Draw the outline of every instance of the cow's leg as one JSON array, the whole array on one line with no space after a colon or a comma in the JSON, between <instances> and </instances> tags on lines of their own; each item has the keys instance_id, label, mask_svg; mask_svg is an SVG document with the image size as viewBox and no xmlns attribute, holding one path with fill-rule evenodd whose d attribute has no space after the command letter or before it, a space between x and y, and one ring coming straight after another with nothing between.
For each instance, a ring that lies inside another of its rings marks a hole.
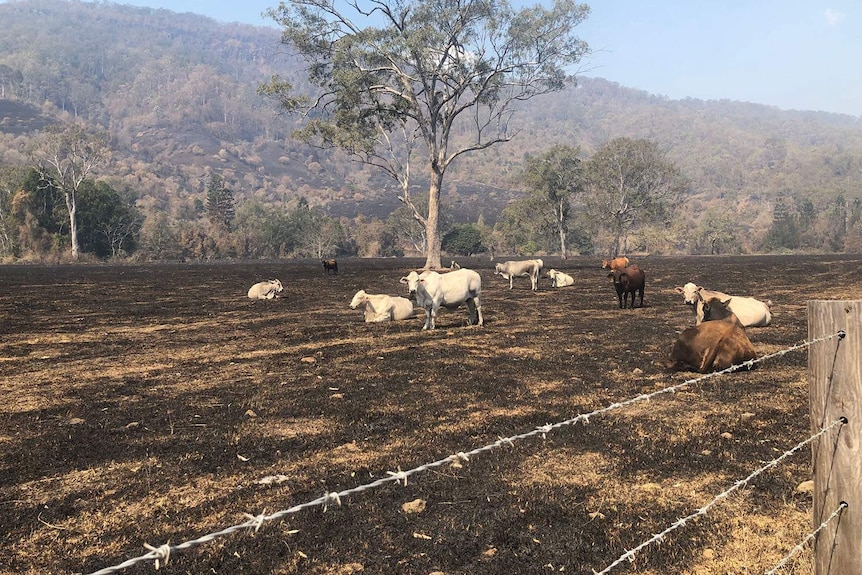
<instances>
[{"instance_id":1,"label":"cow's leg","mask_svg":"<svg viewBox=\"0 0 862 575\"><path fill-rule=\"evenodd\" d=\"M436 329L436 318L438 314L439 309L439 305L432 305L430 312L430 329Z\"/></svg>"},{"instance_id":2,"label":"cow's leg","mask_svg":"<svg viewBox=\"0 0 862 575\"><path fill-rule=\"evenodd\" d=\"M483 318L480 298L477 294L472 300L475 307L477 319L476 325L481 326L483 325Z\"/></svg>"}]
</instances>

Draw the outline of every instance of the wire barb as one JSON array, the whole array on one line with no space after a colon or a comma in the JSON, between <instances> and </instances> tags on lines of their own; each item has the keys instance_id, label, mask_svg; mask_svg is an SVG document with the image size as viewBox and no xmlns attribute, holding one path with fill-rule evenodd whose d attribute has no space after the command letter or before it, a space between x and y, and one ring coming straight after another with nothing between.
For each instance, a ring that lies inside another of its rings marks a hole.
<instances>
[{"instance_id":1,"label":"wire barb","mask_svg":"<svg viewBox=\"0 0 862 575\"><path fill-rule=\"evenodd\" d=\"M169 543L164 544L158 547L154 547L144 542L143 546L151 551L149 559L155 559L155 569L160 570L160 560L163 561L162 565L166 566L169 561L171 550Z\"/></svg>"}]
</instances>

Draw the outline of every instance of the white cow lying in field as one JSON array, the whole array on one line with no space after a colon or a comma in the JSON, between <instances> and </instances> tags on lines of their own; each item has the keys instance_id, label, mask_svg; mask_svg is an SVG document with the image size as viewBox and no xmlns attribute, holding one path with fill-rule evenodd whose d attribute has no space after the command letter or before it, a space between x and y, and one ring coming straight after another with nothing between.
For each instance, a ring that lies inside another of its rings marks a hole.
<instances>
[{"instance_id":1,"label":"white cow lying in field","mask_svg":"<svg viewBox=\"0 0 862 575\"><path fill-rule=\"evenodd\" d=\"M394 297L382 294L368 294L364 290L360 290L355 295L350 304L350 309L356 309L360 306L364 306L364 314L365 322L379 322L408 319L414 316L414 308L413 304L409 299L401 297Z\"/></svg>"},{"instance_id":2,"label":"white cow lying in field","mask_svg":"<svg viewBox=\"0 0 862 575\"><path fill-rule=\"evenodd\" d=\"M538 282L539 276L543 267L543 262L540 258L531 260L517 261L508 261L496 264L495 269L495 275L500 275L505 279L509 280L510 290L513 286L513 278L517 276L528 276L531 281L531 289L535 292L538 288Z\"/></svg>"},{"instance_id":3,"label":"white cow lying in field","mask_svg":"<svg viewBox=\"0 0 862 575\"><path fill-rule=\"evenodd\" d=\"M248 291L247 294L248 298L261 300L277 298L283 291L283 286L279 279L275 279L254 284Z\"/></svg>"},{"instance_id":4,"label":"white cow lying in field","mask_svg":"<svg viewBox=\"0 0 862 575\"><path fill-rule=\"evenodd\" d=\"M750 297L732 296L725 293L706 289L691 282L687 282L684 286L674 288L677 292L683 294L685 303L693 306L696 316L696 326L709 318L705 316L704 302L719 301L735 314L744 327L758 327L770 325L772 317L770 309L772 303L769 299L765 302Z\"/></svg>"},{"instance_id":5,"label":"white cow lying in field","mask_svg":"<svg viewBox=\"0 0 862 575\"><path fill-rule=\"evenodd\" d=\"M407 285L410 294L415 297L418 306L425 309L426 319L423 330L434 329L439 308L443 307L454 308L463 304L467 305L470 324L483 325L483 320L480 301L481 283L481 278L478 273L469 269L464 268L443 274L432 271L425 271L419 274L413 270L408 276L400 278L400 282Z\"/></svg>"},{"instance_id":6,"label":"white cow lying in field","mask_svg":"<svg viewBox=\"0 0 862 575\"><path fill-rule=\"evenodd\" d=\"M551 278L551 285L558 288L568 286L572 286L574 283L574 279L569 275L559 271L552 269L547 272L547 277Z\"/></svg>"}]
</instances>

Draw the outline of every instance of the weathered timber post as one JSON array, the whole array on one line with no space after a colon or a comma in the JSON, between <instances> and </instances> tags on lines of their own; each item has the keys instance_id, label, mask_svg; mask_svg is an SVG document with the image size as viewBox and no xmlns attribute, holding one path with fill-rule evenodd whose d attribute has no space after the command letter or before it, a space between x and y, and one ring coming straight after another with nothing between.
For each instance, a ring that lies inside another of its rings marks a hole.
<instances>
[{"instance_id":1,"label":"weathered timber post","mask_svg":"<svg viewBox=\"0 0 862 575\"><path fill-rule=\"evenodd\" d=\"M815 544L815 575L852 575L862 573L862 444L862 329L862 301L808 301L808 339L825 337L843 330L847 335L842 339L835 337L809 346L808 369L811 427L814 434L843 416L847 423L822 436L812 444L814 475L813 522L815 529L844 502L848 505L841 515L818 534Z\"/></svg>"}]
</instances>

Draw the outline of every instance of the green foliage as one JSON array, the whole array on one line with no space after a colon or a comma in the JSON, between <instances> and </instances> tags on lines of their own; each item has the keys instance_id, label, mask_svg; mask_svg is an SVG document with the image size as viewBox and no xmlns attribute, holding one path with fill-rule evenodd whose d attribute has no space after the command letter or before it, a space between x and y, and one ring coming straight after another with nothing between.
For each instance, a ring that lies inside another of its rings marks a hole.
<instances>
[{"instance_id":1,"label":"green foliage","mask_svg":"<svg viewBox=\"0 0 862 575\"><path fill-rule=\"evenodd\" d=\"M206 207L209 220L213 225L224 230L230 231L233 220L235 216L235 202L233 193L230 189L226 187L224 180L220 175L212 174L207 185L206 196Z\"/></svg>"},{"instance_id":2,"label":"green foliage","mask_svg":"<svg viewBox=\"0 0 862 575\"><path fill-rule=\"evenodd\" d=\"M99 258L118 257L132 253L136 247L138 234L142 219L134 205L134 198L122 195L103 181L95 182L86 179L79 188L78 196L81 207L78 212L80 247L83 252L95 254Z\"/></svg>"},{"instance_id":3,"label":"green foliage","mask_svg":"<svg viewBox=\"0 0 862 575\"><path fill-rule=\"evenodd\" d=\"M679 170L659 149L655 142L628 138L617 138L600 147L587 163L586 176L588 193L585 198L585 209L598 223L612 232L614 240L608 253L615 255L621 252L621 241L638 223L656 222L668 219L682 193L688 189L688 183Z\"/></svg>"},{"instance_id":4,"label":"green foliage","mask_svg":"<svg viewBox=\"0 0 862 575\"><path fill-rule=\"evenodd\" d=\"M738 223L732 215L716 210L710 210L704 214L694 235L694 241L690 249L693 254L709 254L713 255L727 253L735 253L739 251L737 235Z\"/></svg>"},{"instance_id":5,"label":"green foliage","mask_svg":"<svg viewBox=\"0 0 862 575\"><path fill-rule=\"evenodd\" d=\"M540 226L555 230L558 238L561 258L567 257L567 243L571 214L571 203L574 196L582 191L584 183L579 149L570 146L556 145L547 152L537 157L529 157L525 163L523 178L531 194L530 207L536 209L530 216L544 220Z\"/></svg>"},{"instance_id":6,"label":"green foliage","mask_svg":"<svg viewBox=\"0 0 862 575\"><path fill-rule=\"evenodd\" d=\"M766 251L791 250L796 249L799 245L800 234L799 232L798 217L795 213L791 212L791 208L787 201L783 198L778 198L773 209L773 221L763 241L763 247Z\"/></svg>"},{"instance_id":7,"label":"green foliage","mask_svg":"<svg viewBox=\"0 0 862 575\"><path fill-rule=\"evenodd\" d=\"M486 248L483 244L483 235L481 230L474 224L457 224L444 237L442 243L442 249L451 254L457 255L468 256L485 252Z\"/></svg>"}]
</instances>

